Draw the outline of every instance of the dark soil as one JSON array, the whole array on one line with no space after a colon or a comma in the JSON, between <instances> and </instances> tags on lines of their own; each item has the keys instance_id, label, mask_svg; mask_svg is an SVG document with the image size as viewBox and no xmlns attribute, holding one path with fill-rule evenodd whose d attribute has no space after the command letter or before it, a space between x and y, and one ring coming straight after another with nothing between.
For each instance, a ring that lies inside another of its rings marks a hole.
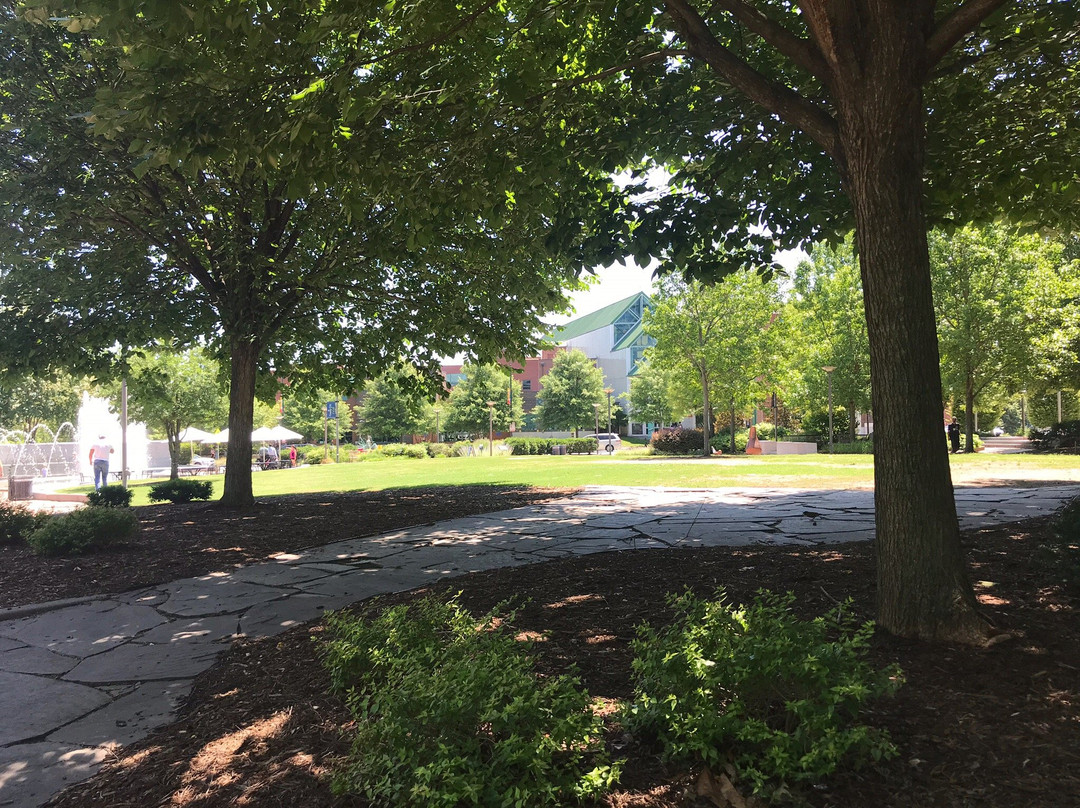
<instances>
[{"instance_id":1,"label":"dark soil","mask_svg":"<svg viewBox=\"0 0 1080 808\"><path fill-rule=\"evenodd\" d=\"M986 616L1014 638L988 648L916 643L878 635L871 653L876 666L898 661L908 681L895 698L877 704L866 719L890 732L901 754L889 762L838 775L802 796L814 808L969 808L975 806L1045 808L1080 807L1080 629L1076 617L1075 579L1067 574L1076 556L1050 553L1051 533L1045 519L964 534L976 586ZM326 677L317 658L318 625L309 625L269 640L237 642L220 665L200 677L178 720L118 754L99 775L68 790L49 805L54 808L174 806L304 806L310 808L364 804L331 796L327 777L336 757L346 752L349 717L340 701L326 694ZM630 696L630 641L639 622L665 620L664 594L688 587L705 594L723 585L733 600L749 599L758 588L794 591L805 615L817 614L850 596L861 616L872 617L875 593L873 545L862 543L826 549L753 548L611 553L470 575L426 591L447 595L460 590L462 603L479 613L509 598L529 598L515 622L520 629L545 635L536 645L543 673L563 671L573 662L592 696L618 700ZM249 515L193 506L183 522L165 507L143 514L148 536L164 554L140 583L194 574L199 559L235 563L367 531L374 517L380 530L496 507L507 507L546 495L518 490L470 495L458 490L373 495L270 501ZM655 750L612 732L627 760L621 788L602 804L610 808L666 808L713 805L694 795L695 769L662 765ZM148 556L134 548L88 564L97 580L110 580L109 563L137 569ZM80 594L85 584L57 582L49 592ZM47 573L63 579L76 574L67 561ZM409 600L421 591L381 599L385 603ZM183 550L168 552L184 535Z\"/></svg>"},{"instance_id":2,"label":"dark soil","mask_svg":"<svg viewBox=\"0 0 1080 808\"><path fill-rule=\"evenodd\" d=\"M23 546L0 546L0 608L95 594L117 593L266 560L272 555L436 521L532 504L568 494L569 490L500 485L474 486L417 488L386 491L310 494L263 499L252 508L236 509L205 502L143 506L134 509L139 521L139 537L127 545L79 557L42 558Z\"/></svg>"}]
</instances>

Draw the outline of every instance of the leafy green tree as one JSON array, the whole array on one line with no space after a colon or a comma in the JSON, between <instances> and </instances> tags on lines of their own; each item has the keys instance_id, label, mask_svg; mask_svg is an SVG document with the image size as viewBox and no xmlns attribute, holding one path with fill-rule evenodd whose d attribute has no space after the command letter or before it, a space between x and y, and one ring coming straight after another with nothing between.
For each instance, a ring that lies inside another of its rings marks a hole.
<instances>
[{"instance_id":1,"label":"leafy green tree","mask_svg":"<svg viewBox=\"0 0 1080 808\"><path fill-rule=\"evenodd\" d=\"M127 376L129 417L143 422L165 435L170 453L170 479L177 479L180 460L180 435L187 427L214 425L223 421L228 411L227 399L223 392L219 366L204 350L197 348L179 351L160 343L155 349L131 357Z\"/></svg>"},{"instance_id":2,"label":"leafy green tree","mask_svg":"<svg viewBox=\"0 0 1080 808\"><path fill-rule=\"evenodd\" d=\"M424 432L430 419L431 404L421 399L416 393L416 384L408 384L410 374L415 381L416 372L406 369L388 371L365 384L363 399L359 409L359 428L363 434L373 436L376 441L400 441L403 435Z\"/></svg>"},{"instance_id":3,"label":"leafy green tree","mask_svg":"<svg viewBox=\"0 0 1080 808\"><path fill-rule=\"evenodd\" d=\"M432 392L438 389L438 357L466 348L476 358L520 358L536 344L541 314L566 304L561 288L574 286L578 269L596 248L581 248L590 225L567 207L602 188L567 160L544 176L513 180L514 161L460 104L416 104L426 90L409 81L425 68L406 31L370 20L393 9L342 4L211 2L193 7L89 0L78 8L28 6L19 19L6 7L0 41L6 67L0 81L0 195L10 213L0 233L0 363L9 369L63 366L106 371L118 355L114 350L174 334L204 341L230 368L230 455L248 456L258 379L289 378L293 388L343 385L353 390L399 356L418 367ZM249 464L232 462L227 469L222 502L242 506L253 502ZM403 74L400 59L372 56L410 51L413 66ZM561 253L578 249L571 263Z\"/></svg>"},{"instance_id":4,"label":"leafy green tree","mask_svg":"<svg viewBox=\"0 0 1080 808\"><path fill-rule=\"evenodd\" d=\"M573 430L576 436L581 428L595 426L597 411L594 405L600 405L600 417L606 426L606 403L603 371L580 349L557 352L550 370L543 378L543 386L537 397L539 422L544 430Z\"/></svg>"},{"instance_id":5,"label":"leafy green tree","mask_svg":"<svg viewBox=\"0 0 1080 808\"><path fill-rule=\"evenodd\" d=\"M660 283L653 310L645 315L644 329L658 343L647 352L650 363L660 363L695 383L701 395L699 411L704 414L704 454L709 454L713 401L721 402L733 411L757 393L763 392L760 382L773 365L776 351L780 302L775 282L764 279L755 272L745 270L729 275L715 285L707 285L697 280L685 280L678 274L669 275ZM732 430L732 449L734 453L734 434Z\"/></svg>"},{"instance_id":6,"label":"leafy green tree","mask_svg":"<svg viewBox=\"0 0 1080 808\"><path fill-rule=\"evenodd\" d=\"M1046 318L1029 317L1035 276L1052 277L1061 263L1061 247L1035 235L1020 235L1002 224L969 227L950 232L932 231L929 239L944 387L963 408L967 451L974 451L972 440L976 415L985 395L1013 391L1025 385L1036 362L1034 353L1039 327Z\"/></svg>"},{"instance_id":7,"label":"leafy green tree","mask_svg":"<svg viewBox=\"0 0 1080 808\"><path fill-rule=\"evenodd\" d=\"M848 438L853 443L856 431L855 412L869 410L871 403L869 346L860 273L851 236L841 244L818 243L812 247L809 260L800 262L795 271L790 302L791 315L796 321L790 330L794 337L786 346L787 352L800 367L807 396L817 410L826 411L828 402L828 378L822 367L835 367L832 376L834 401L846 409Z\"/></svg>"},{"instance_id":8,"label":"leafy green tree","mask_svg":"<svg viewBox=\"0 0 1080 808\"><path fill-rule=\"evenodd\" d=\"M443 409L441 431L449 433L466 433L470 435L488 435L490 411L487 401L494 402L493 427L499 430L507 430L512 423L521 423L523 416L521 383L513 380L509 370L502 365L490 363L486 364L467 364L462 368L463 378L451 391ZM508 393L512 389L512 403L508 404Z\"/></svg>"},{"instance_id":9,"label":"leafy green tree","mask_svg":"<svg viewBox=\"0 0 1080 808\"><path fill-rule=\"evenodd\" d=\"M18 378L7 377L0 384L0 423L10 430L19 429L40 442L41 436L33 434L38 425L45 425L54 435L64 422L75 424L82 392L89 388L89 383L64 372L60 372L41 377L29 375Z\"/></svg>"},{"instance_id":10,"label":"leafy green tree","mask_svg":"<svg viewBox=\"0 0 1080 808\"><path fill-rule=\"evenodd\" d=\"M666 425L677 421L677 414L671 404L670 386L671 382L671 370L661 363L646 360L639 365L638 371L630 381L629 402L630 415L638 422L649 422Z\"/></svg>"}]
</instances>

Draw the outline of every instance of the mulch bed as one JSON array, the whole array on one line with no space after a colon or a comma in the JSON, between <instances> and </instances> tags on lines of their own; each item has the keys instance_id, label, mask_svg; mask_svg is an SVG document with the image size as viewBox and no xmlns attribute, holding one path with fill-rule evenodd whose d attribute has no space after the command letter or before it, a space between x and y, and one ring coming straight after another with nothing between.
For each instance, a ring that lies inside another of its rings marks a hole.
<instances>
[{"instance_id":1,"label":"mulch bed","mask_svg":"<svg viewBox=\"0 0 1080 808\"><path fill-rule=\"evenodd\" d=\"M367 492L327 493L276 497L258 501L253 508L236 509L205 502L135 507L140 529L138 539L126 545L79 557L45 558L33 554L26 546L0 546L0 608L75 597L122 592L265 560L276 553L291 552L332 542L463 516L528 505L571 493L569 489L498 485L433 487Z\"/></svg>"},{"instance_id":2,"label":"mulch bed","mask_svg":"<svg viewBox=\"0 0 1080 808\"><path fill-rule=\"evenodd\" d=\"M890 762L837 776L805 794L805 805L817 808L966 808L978 806L1067 808L1080 805L1080 625L1076 619L1075 578L1066 583L1061 558L1045 551L1051 535L1045 519L964 534L974 577L986 615L1015 638L986 649L916 643L877 635L871 655L876 666L898 661L908 681L896 697L875 705L867 720L889 730L901 754ZM326 678L316 654L320 627L310 624L273 639L237 642L219 665L200 677L178 720L137 744L122 749L99 775L70 789L49 804L53 808L149 806L363 806L362 802L332 797L327 774L348 745L341 733L350 720L340 701L326 694ZM461 601L478 614L509 598L528 599L515 625L547 636L535 645L543 673L562 672L573 662L591 695L617 700L630 696L630 641L639 622L665 620L664 594L689 587L705 595L723 585L733 600L749 599L758 588L795 591L800 610L814 615L851 596L860 615L872 617L875 593L873 546L864 543L820 549L750 548L610 553L469 575L426 590L383 598L383 603L402 602L423 593L461 593ZM231 561L264 557L268 549L264 532L274 526L282 535L305 525L312 538L338 538L346 519L333 515L347 503L320 497L327 505L262 506L277 517L232 515L233 529L221 532L221 514L198 513L190 527ZM627 760L621 788L602 803L607 808L668 808L713 805L694 795L695 770L663 765L655 751L613 734ZM394 504L399 524L415 524L419 500ZM527 491L510 491L499 507L530 496ZM443 495L439 516L457 515ZM389 501L412 495L387 493Z\"/></svg>"}]
</instances>

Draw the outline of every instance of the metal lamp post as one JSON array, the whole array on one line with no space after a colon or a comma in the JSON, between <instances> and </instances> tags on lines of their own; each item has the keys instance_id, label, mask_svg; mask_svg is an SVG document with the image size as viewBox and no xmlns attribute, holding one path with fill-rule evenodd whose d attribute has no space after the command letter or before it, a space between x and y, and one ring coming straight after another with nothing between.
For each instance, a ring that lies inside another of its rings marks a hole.
<instances>
[{"instance_id":1,"label":"metal lamp post","mask_svg":"<svg viewBox=\"0 0 1080 808\"><path fill-rule=\"evenodd\" d=\"M601 404L598 402L593 404L594 410L594 435L599 435L599 411ZM599 452L599 444L598 442L597 455Z\"/></svg>"},{"instance_id":2,"label":"metal lamp post","mask_svg":"<svg viewBox=\"0 0 1080 808\"><path fill-rule=\"evenodd\" d=\"M1021 434L1022 436L1026 434L1026 389L1023 389L1021 396Z\"/></svg>"},{"instance_id":3,"label":"metal lamp post","mask_svg":"<svg viewBox=\"0 0 1080 808\"><path fill-rule=\"evenodd\" d=\"M487 401L486 403L489 409L489 457L493 456L493 417L495 402L491 401Z\"/></svg>"},{"instance_id":4,"label":"metal lamp post","mask_svg":"<svg viewBox=\"0 0 1080 808\"><path fill-rule=\"evenodd\" d=\"M436 417L436 442L441 442L440 433L440 408L435 406L434 410Z\"/></svg>"},{"instance_id":5,"label":"metal lamp post","mask_svg":"<svg viewBox=\"0 0 1080 808\"><path fill-rule=\"evenodd\" d=\"M832 372L836 370L836 366L823 366L822 369L827 374L828 386L828 415L829 437L829 453L832 454L834 450L833 406Z\"/></svg>"},{"instance_id":6,"label":"metal lamp post","mask_svg":"<svg viewBox=\"0 0 1080 808\"><path fill-rule=\"evenodd\" d=\"M613 388L608 387L604 391L607 397L607 408L608 436L607 450L610 454L614 449L614 444L613 444L610 436L612 423L611 416L611 397L613 393Z\"/></svg>"}]
</instances>

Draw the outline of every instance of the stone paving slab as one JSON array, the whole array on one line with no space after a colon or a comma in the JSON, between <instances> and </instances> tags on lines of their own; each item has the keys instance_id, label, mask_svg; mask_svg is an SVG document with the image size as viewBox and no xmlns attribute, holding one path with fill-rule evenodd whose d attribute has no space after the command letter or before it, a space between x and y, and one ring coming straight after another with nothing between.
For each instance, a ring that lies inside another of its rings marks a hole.
<instances>
[{"instance_id":1,"label":"stone paving slab","mask_svg":"<svg viewBox=\"0 0 1080 808\"><path fill-rule=\"evenodd\" d=\"M595 487L563 500L336 542L235 570L157 586L113 598L105 597L16 620L0 621L0 808L36 808L63 786L94 773L111 744L128 744L170 719L197 674L211 665L237 634L265 638L378 594L408 590L469 572L618 550L760 545L820 546L872 538L875 527L872 491L794 491L786 489L695 489ZM996 524L1048 513L1080 493L1080 485L1043 488L957 488L958 513L963 525Z\"/></svg>"},{"instance_id":2,"label":"stone paving slab","mask_svg":"<svg viewBox=\"0 0 1080 808\"><path fill-rule=\"evenodd\" d=\"M85 685L55 680L51 678L18 673L0 672L0 746L6 746L15 742L44 736L59 726L102 707L111 700L107 694ZM0 791L0 804L4 796Z\"/></svg>"},{"instance_id":3,"label":"stone paving slab","mask_svg":"<svg viewBox=\"0 0 1080 808\"><path fill-rule=\"evenodd\" d=\"M58 654L43 648L39 648L31 646L24 646L0 652L0 671L45 675L57 675L67 672L78 662L78 658Z\"/></svg>"},{"instance_id":4,"label":"stone paving slab","mask_svg":"<svg viewBox=\"0 0 1080 808\"><path fill-rule=\"evenodd\" d=\"M0 748L0 804L5 808L33 808L44 803L68 785L84 780L96 773L109 753L107 746L79 748L56 742L40 742Z\"/></svg>"},{"instance_id":5,"label":"stone paving slab","mask_svg":"<svg viewBox=\"0 0 1080 808\"><path fill-rule=\"evenodd\" d=\"M129 744L146 736L150 731L171 721L184 698L190 693L193 683L192 678L176 681L151 682L137 686L134 690L99 709L49 735L48 740L82 747L104 745L109 746Z\"/></svg>"},{"instance_id":6,"label":"stone paving slab","mask_svg":"<svg viewBox=\"0 0 1080 808\"><path fill-rule=\"evenodd\" d=\"M141 632L165 622L166 618L148 606L122 604L112 600L103 600L98 602L71 607L0 625L0 636L18 639L35 646L78 657L107 650L127 641Z\"/></svg>"}]
</instances>

